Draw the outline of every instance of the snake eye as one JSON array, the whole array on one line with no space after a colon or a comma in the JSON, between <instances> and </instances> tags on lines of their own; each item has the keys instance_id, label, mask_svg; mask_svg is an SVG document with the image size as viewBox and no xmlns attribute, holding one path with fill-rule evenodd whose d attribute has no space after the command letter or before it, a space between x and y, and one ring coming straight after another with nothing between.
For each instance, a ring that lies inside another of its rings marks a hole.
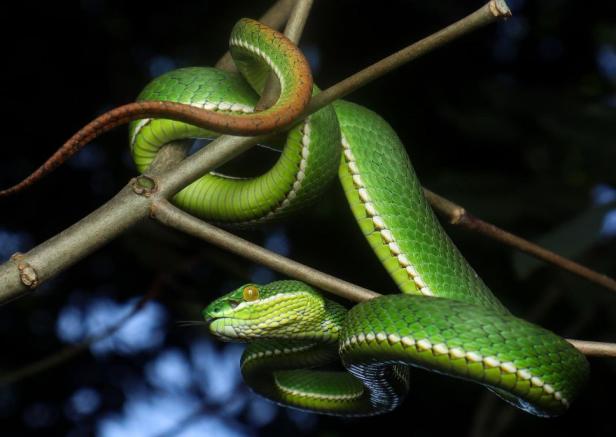
<instances>
[{"instance_id":1,"label":"snake eye","mask_svg":"<svg viewBox=\"0 0 616 437\"><path fill-rule=\"evenodd\" d=\"M259 290L256 286L252 285L249 285L243 288L243 297L245 301L250 302L259 299Z\"/></svg>"}]
</instances>

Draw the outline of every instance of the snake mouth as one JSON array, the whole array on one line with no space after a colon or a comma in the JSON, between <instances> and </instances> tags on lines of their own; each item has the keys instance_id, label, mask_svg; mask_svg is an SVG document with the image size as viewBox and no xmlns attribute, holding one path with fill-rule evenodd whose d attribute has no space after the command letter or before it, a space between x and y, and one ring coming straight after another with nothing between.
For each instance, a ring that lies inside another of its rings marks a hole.
<instances>
[{"instance_id":1,"label":"snake mouth","mask_svg":"<svg viewBox=\"0 0 616 437\"><path fill-rule=\"evenodd\" d=\"M209 317L205 319L206 323L211 334L225 341L236 341L240 337L234 325L230 323L226 323L225 320L233 320L233 317L218 316L214 317Z\"/></svg>"},{"instance_id":2,"label":"snake mouth","mask_svg":"<svg viewBox=\"0 0 616 437\"><path fill-rule=\"evenodd\" d=\"M219 320L228 319L232 319L231 317L221 316L211 316L206 318L205 317L205 322L208 326L212 324L214 322Z\"/></svg>"}]
</instances>

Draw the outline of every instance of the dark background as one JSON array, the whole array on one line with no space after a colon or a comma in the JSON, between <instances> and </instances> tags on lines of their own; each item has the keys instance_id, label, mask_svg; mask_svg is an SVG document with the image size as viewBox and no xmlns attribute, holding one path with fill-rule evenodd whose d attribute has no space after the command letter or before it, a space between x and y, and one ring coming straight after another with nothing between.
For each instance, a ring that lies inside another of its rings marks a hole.
<instances>
[{"instance_id":1,"label":"dark background","mask_svg":"<svg viewBox=\"0 0 616 437\"><path fill-rule=\"evenodd\" d=\"M158 293L118 331L58 366L0 388L0 435L141 436L317 435L332 436L362 432L413 435L573 435L614 435L615 360L591 359L592 376L585 390L565 416L547 421L510 408L477 385L415 370L409 399L394 413L379 417L349 420L298 413L273 406L250 393L239 379L238 363L241 347L213 341L201 327L181 327L178 321L199 320L199 310L211 299L249 280L270 281L279 275L219 250L158 226L145 223L42 286L35 294L0 308L0 371L11 372L95 335L125 316L149 290ZM512 0L515 18L479 31L402 68L348 97L384 115L406 144L420 178L426 186L466 206L477 215L519 235L539 241L602 272L616 276L616 3L555 0L536 2ZM3 146L0 150L0 187L9 186L30 172L81 126L101 112L134 99L146 82L167 70L185 66L213 64L225 50L230 28L240 16L258 17L270 4L263 1L83 1L3 3ZM382 1L372 2L317 0L300 45L312 62L316 83L326 88L372 62L456 20L480 6L481 2ZM616 300L612 293L555 268L534 262L487 238L447 226L447 230L484 279L514 313L531 318L564 336L607 341L616 340ZM0 259L50 238L106 201L135 174L128 153L125 127L100 138L39 185L0 204ZM362 240L337 184L319 204L289 223L243 235L274 250L348 280L382 292L395 292L395 287ZM272 152L260 152L250 159L272 160Z\"/></svg>"}]
</instances>

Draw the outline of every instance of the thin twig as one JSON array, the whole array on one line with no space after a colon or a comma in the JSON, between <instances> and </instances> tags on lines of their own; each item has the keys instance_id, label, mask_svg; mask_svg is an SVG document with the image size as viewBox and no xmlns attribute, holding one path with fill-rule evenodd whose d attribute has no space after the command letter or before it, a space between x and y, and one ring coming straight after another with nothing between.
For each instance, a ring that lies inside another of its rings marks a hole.
<instances>
[{"instance_id":1,"label":"thin twig","mask_svg":"<svg viewBox=\"0 0 616 437\"><path fill-rule=\"evenodd\" d=\"M320 289L355 302L363 301L381 296L381 294L343 280L280 255L214 226L186 213L165 200L155 202L151 213L153 218L168 226L182 231L195 237L203 240L283 274L308 283ZM583 353L590 356L605 357L616 357L616 343L607 343L567 339L569 342Z\"/></svg>"},{"instance_id":2,"label":"thin twig","mask_svg":"<svg viewBox=\"0 0 616 437\"><path fill-rule=\"evenodd\" d=\"M291 12L285 27L284 33L286 37L297 45L298 44L302 34L313 4L313 0L296 0L296 3Z\"/></svg>"},{"instance_id":3,"label":"thin twig","mask_svg":"<svg viewBox=\"0 0 616 437\"><path fill-rule=\"evenodd\" d=\"M478 218L459 205L424 188L426 197L435 210L447 217L452 224L481 233L540 259L616 292L616 281L608 276L594 271L580 264L497 227ZM466 23L463 27L457 22L425 39L394 54L340 82L334 86L322 92L318 98L313 99L308 111L313 112L312 105L320 107L320 99L326 104L366 84L366 77L370 81L420 56L430 49L430 38L443 44L468 32ZM296 5L291 20L286 24L285 35L297 45L313 0L299 0ZM280 90L276 77L272 73L263 94L256 107L261 110L267 108L276 101ZM485 7L494 17L508 17L510 12L507 6L497 2L490 2ZM485 10L480 10L470 16L479 23L491 19ZM323 97L331 94L331 98Z\"/></svg>"},{"instance_id":4,"label":"thin twig","mask_svg":"<svg viewBox=\"0 0 616 437\"><path fill-rule=\"evenodd\" d=\"M616 280L605 275L592 270L578 263L504 230L490 223L484 221L470 213L463 207L424 188L424 193L432 206L436 211L448 218L450 223L472 231L480 233L513 247L523 252L561 268L611 290L616 292Z\"/></svg>"},{"instance_id":5,"label":"thin twig","mask_svg":"<svg viewBox=\"0 0 616 437\"><path fill-rule=\"evenodd\" d=\"M95 343L111 336L121 329L125 324L145 307L146 303L156 297L160 292L165 275L159 275L152 283L148 291L139 301L134 304L129 313L101 332L93 335L74 345L68 346L37 361L21 367L17 370L0 375L0 386L13 384L56 367L72 359L88 349Z\"/></svg>"},{"instance_id":6,"label":"thin twig","mask_svg":"<svg viewBox=\"0 0 616 437\"><path fill-rule=\"evenodd\" d=\"M567 339L571 344L583 353L588 356L599 357L616 357L616 343L611 343L591 341L580 340L572 339Z\"/></svg>"},{"instance_id":7,"label":"thin twig","mask_svg":"<svg viewBox=\"0 0 616 437\"><path fill-rule=\"evenodd\" d=\"M151 216L166 225L180 230L190 235L207 241L230 252L237 254L284 274L307 282L345 298L354 301L361 301L380 296L379 294L364 288L327 274L275 253L201 220L181 210L165 200L161 200L153 205Z\"/></svg>"},{"instance_id":8,"label":"thin twig","mask_svg":"<svg viewBox=\"0 0 616 437\"><path fill-rule=\"evenodd\" d=\"M153 198L150 193L156 191L142 188L138 182L144 177L141 176L132 180L110 200L96 210L58 234L24 254L15 255L8 261L0 265L0 304L8 302L36 289L38 285L69 267L119 235L148 216ZM160 150L151 168L156 172L175 165L185 157L186 146L185 142L169 143Z\"/></svg>"},{"instance_id":9,"label":"thin twig","mask_svg":"<svg viewBox=\"0 0 616 437\"><path fill-rule=\"evenodd\" d=\"M436 48L441 47L456 39L468 33L493 22L499 19L504 19L511 16L511 12L505 1L492 0L473 13L435 33L393 54L358 72L320 93L313 98L305 111L305 115L312 113L336 100L345 96L405 64L430 52Z\"/></svg>"},{"instance_id":10,"label":"thin twig","mask_svg":"<svg viewBox=\"0 0 616 437\"><path fill-rule=\"evenodd\" d=\"M169 287L174 276L179 273L184 272L189 270L202 260L202 256L198 255L174 267L172 271L167 271L160 273L152 280L147 292L137 301L126 315L112 325L98 333L87 338L77 344L66 347L57 352L51 354L33 363L23 366L18 370L6 373L0 375L0 386L17 383L27 378L37 375L54 367L56 367L70 360L87 350L95 343L112 335L118 331L132 318L143 309L148 302L159 297L165 289ZM169 146L165 146L169 152ZM220 261L218 258L215 263Z\"/></svg>"}]
</instances>

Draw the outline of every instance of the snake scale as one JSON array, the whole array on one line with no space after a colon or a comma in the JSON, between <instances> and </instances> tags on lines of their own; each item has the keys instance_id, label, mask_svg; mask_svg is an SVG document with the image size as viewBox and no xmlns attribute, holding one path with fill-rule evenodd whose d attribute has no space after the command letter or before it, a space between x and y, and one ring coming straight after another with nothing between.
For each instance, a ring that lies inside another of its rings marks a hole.
<instances>
[{"instance_id":1,"label":"snake scale","mask_svg":"<svg viewBox=\"0 0 616 437\"><path fill-rule=\"evenodd\" d=\"M0 197L20 189L50 170L95 137L117 125L132 121L129 132L131 151L138 170L145 171L163 145L174 140L215 137L221 133L255 135L290 127L283 152L274 166L260 177L241 179L208 173L181 191L173 199L178 206L203 219L228 224L252 225L284 218L316 200L337 173L351 209L366 239L403 294L379 297L346 309L306 284L288 279L264 285L247 284L217 299L202 311L211 332L223 340L249 342L240 362L244 379L256 392L280 404L323 414L358 416L381 414L399 406L409 390L409 365L481 383L512 404L537 416L562 415L583 386L589 370L585 357L560 336L512 315L495 297L444 232L427 203L403 145L391 127L378 114L358 105L340 100L291 125L318 89L313 85L309 67L301 52L281 34L253 20L242 19L233 27L229 47L240 74L208 68L183 68L155 78L140 94L138 101L103 114L72 137L46 164L17 186L0 192ZM277 76L281 91L277 102L263 112L254 109L271 71ZM341 362L346 370L331 369Z\"/></svg>"}]
</instances>

